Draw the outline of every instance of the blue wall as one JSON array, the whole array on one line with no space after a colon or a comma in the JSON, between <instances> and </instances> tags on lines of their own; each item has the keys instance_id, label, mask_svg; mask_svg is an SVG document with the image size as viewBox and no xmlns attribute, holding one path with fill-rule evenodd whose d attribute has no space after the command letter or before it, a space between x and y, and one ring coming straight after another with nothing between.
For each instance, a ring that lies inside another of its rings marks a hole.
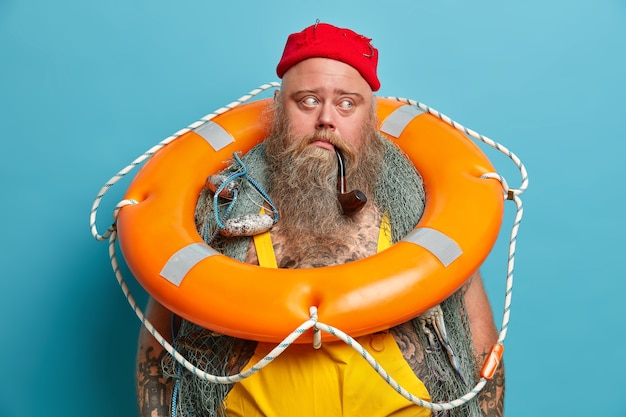
<instances>
[{"instance_id":1,"label":"blue wall","mask_svg":"<svg viewBox=\"0 0 626 417\"><path fill-rule=\"evenodd\" d=\"M626 2L618 0L584 1L468 2L456 0L372 2L368 1L266 2L233 1L212 5L207 1L30 1L0 0L0 91L1 271L0 311L2 319L0 416L132 416L135 412L133 377L135 344L139 323L118 287L109 264L106 244L94 241L88 227L91 204L103 183L138 155L172 133L262 83L275 80L274 68L287 35L318 19L366 33L381 51L380 76L383 86L379 94L413 98L439 110L468 127L503 143L522 158L530 174L530 189L522 196L526 210L519 237L511 320L505 355L507 370L506 416L626 416L624 403L626 362L623 255L625 224L622 212L625 144L623 124L626 92ZM507 231L482 269L498 320L503 306ZM97 223L102 231L108 226L113 205L120 199L127 182L122 182L107 195ZM509 162L495 153L488 153L515 188L520 182ZM130 280L133 293L143 303L146 294ZM508 204L506 224L509 228L514 205Z\"/></svg>"}]
</instances>

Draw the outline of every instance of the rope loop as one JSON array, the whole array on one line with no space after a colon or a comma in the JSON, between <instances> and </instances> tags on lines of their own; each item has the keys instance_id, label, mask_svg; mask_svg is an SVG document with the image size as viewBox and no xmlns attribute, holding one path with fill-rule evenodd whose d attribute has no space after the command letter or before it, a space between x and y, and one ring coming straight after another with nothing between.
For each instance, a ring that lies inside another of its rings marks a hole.
<instances>
[{"instance_id":1,"label":"rope loop","mask_svg":"<svg viewBox=\"0 0 626 417\"><path fill-rule=\"evenodd\" d=\"M321 336L321 331L318 325L318 318L317 307L313 306L311 306L309 310L310 312L310 319L315 322L313 330L314 333L313 338L313 347L316 349L320 349L322 345Z\"/></svg>"},{"instance_id":2,"label":"rope loop","mask_svg":"<svg viewBox=\"0 0 626 417\"><path fill-rule=\"evenodd\" d=\"M117 220L120 209L125 206L130 205L135 205L139 202L133 199L124 199L119 202L115 207L113 214L114 222L117 223Z\"/></svg>"},{"instance_id":3,"label":"rope loop","mask_svg":"<svg viewBox=\"0 0 626 417\"><path fill-rule=\"evenodd\" d=\"M506 180L503 176L499 174L494 172L492 172L483 174L480 178L485 179L494 179L498 180L501 184L503 189L504 195L505 200L513 200L512 196L515 196L515 192L520 190L514 190L510 189Z\"/></svg>"}]
</instances>

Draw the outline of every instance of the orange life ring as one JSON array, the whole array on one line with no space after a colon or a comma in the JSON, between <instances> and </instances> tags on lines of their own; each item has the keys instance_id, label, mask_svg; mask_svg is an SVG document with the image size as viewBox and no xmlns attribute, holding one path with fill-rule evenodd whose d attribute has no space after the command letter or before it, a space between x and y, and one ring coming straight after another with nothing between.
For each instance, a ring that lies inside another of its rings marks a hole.
<instances>
[{"instance_id":1,"label":"orange life ring","mask_svg":"<svg viewBox=\"0 0 626 417\"><path fill-rule=\"evenodd\" d=\"M354 337L386 329L410 319L445 299L462 285L486 258L498 236L503 214L503 192L499 181L480 178L483 174L495 171L489 160L472 141L437 117L395 100L378 98L378 117L381 122L381 130L404 150L423 177L427 198L425 212L418 225L406 238L379 254L344 265L298 270L272 269L246 264L217 253L200 238L194 223L194 212L198 197L207 176L221 170L235 151L247 151L263 140L267 132L259 117L271 98L242 105L217 116L207 123L183 135L157 152L141 169L129 187L125 197L139 202L120 209L117 223L120 246L129 269L148 293L173 312L203 327L232 336L266 342L278 342L309 318L309 307L317 306L319 321L340 329ZM304 334L297 342L311 342L313 334ZM322 340L333 339L329 334L323 334Z\"/></svg>"}]
</instances>

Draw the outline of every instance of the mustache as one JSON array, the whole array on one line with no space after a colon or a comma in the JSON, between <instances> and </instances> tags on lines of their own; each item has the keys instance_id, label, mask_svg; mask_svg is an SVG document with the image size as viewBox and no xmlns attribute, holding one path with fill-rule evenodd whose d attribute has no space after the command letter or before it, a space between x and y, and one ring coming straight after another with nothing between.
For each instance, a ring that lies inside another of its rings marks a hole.
<instances>
[{"instance_id":1,"label":"mustache","mask_svg":"<svg viewBox=\"0 0 626 417\"><path fill-rule=\"evenodd\" d=\"M302 150L311 144L317 141L324 141L329 143L337 149L348 159L352 159L356 155L356 151L355 147L340 136L328 131L319 131L306 135L300 139L298 149Z\"/></svg>"}]
</instances>

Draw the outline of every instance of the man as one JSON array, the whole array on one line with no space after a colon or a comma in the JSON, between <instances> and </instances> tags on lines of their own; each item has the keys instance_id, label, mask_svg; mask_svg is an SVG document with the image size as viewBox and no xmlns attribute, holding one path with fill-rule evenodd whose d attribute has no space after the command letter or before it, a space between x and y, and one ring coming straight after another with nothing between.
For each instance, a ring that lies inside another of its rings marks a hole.
<instances>
[{"instance_id":1,"label":"man","mask_svg":"<svg viewBox=\"0 0 626 417\"><path fill-rule=\"evenodd\" d=\"M423 210L424 194L420 177L398 149L376 132L375 92L381 87L376 72L378 53L368 39L349 30L318 23L290 36L276 71L283 84L274 99L272 134L243 158L251 174L269 194L270 199L253 195L252 187L240 185L248 197L232 212L233 216L276 207L281 218L269 232L276 265L281 268L311 268L345 263L376 254L383 219L389 217L391 242L397 241L415 226ZM141 416L158 415L173 408L178 416L376 416L428 416L433 414L396 394L353 349L342 342L326 342L318 351L307 345L292 346L259 373L234 385L219 385L200 380L167 357L162 347L142 328L137 357L137 386ZM420 397L437 403L455 399L475 385L479 369L498 336L480 276L477 272L463 287L440 305L452 344L450 355L429 321L422 316L381 333L359 337L359 341L401 385ZM170 334L182 355L211 374L234 375L262 358L273 346L217 334L176 318L154 300L150 300L145 315L163 335ZM204 190L197 205L196 224L205 240L229 256L263 266L258 247L251 239L216 235L211 190ZM501 416L503 412L504 376L502 366L477 399L441 415L462 416ZM368 196L368 202L357 212L347 216L337 198L337 149L347 165L346 183Z\"/></svg>"}]
</instances>

